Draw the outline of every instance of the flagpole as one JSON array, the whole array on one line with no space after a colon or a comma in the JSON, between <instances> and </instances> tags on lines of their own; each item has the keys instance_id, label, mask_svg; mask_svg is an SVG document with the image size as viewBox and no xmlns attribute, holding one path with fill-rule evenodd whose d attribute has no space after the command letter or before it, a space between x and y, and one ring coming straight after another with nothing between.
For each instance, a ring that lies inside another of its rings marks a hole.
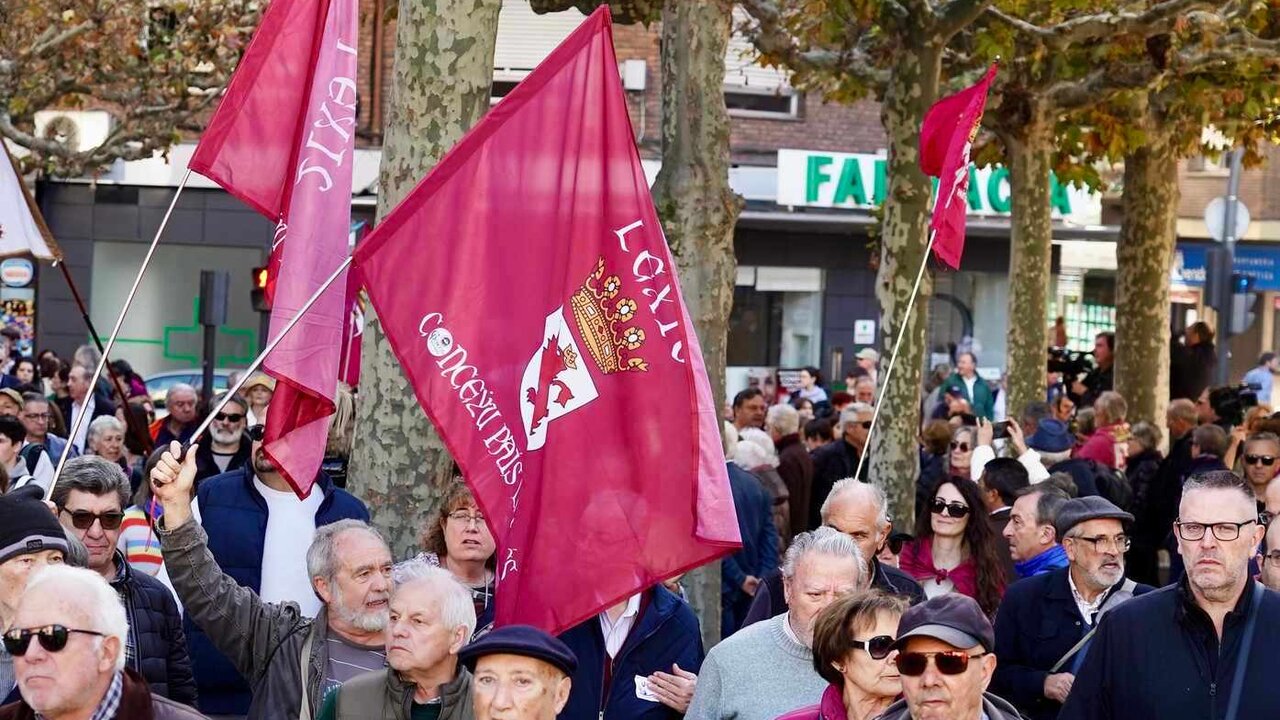
<instances>
[{"instance_id":1,"label":"flagpole","mask_svg":"<svg viewBox=\"0 0 1280 720\"><path fill-rule=\"evenodd\" d=\"M116 342L124 320L134 300L142 280L151 262L161 237L169 221L177 202L190 178L192 171L188 168L182 178L156 232L123 305L89 383L87 399L91 398L100 379L108 357ZM85 419L86 414L83 407L82 412L76 417L67 439L68 444L73 444ZM70 452L62 452L50 488L50 493L56 484L69 457ZM127 407L125 417L129 416Z\"/></svg>"},{"instance_id":2,"label":"flagpole","mask_svg":"<svg viewBox=\"0 0 1280 720\"><path fill-rule=\"evenodd\" d=\"M210 412L193 433L187 447L194 446L212 422L214 418L257 370L264 360L280 343L327 290L349 267L354 259L349 255L340 266L325 280L274 338L267 345L240 376L235 385L222 394L222 398Z\"/></svg>"},{"instance_id":3,"label":"flagpole","mask_svg":"<svg viewBox=\"0 0 1280 720\"><path fill-rule=\"evenodd\" d=\"M936 231L931 231L919 269L917 273L912 291L909 298L905 314L901 322L885 374L884 380L881 385L874 409L873 416L863 451L860 455L854 477L860 478L864 464L871 448L871 440L877 424L883 402L883 398L889 384L898 357L900 346L910 322L915 303L934 243Z\"/></svg>"}]
</instances>

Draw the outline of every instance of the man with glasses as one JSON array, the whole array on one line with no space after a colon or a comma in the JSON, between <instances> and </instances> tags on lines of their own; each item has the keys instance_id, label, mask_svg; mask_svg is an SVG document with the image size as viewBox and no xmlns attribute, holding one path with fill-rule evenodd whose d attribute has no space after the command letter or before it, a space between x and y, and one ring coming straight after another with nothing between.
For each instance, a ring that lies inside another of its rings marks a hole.
<instances>
[{"instance_id":1,"label":"man with glasses","mask_svg":"<svg viewBox=\"0 0 1280 720\"><path fill-rule=\"evenodd\" d=\"M1018 711L1007 701L986 691L997 665L992 625L975 600L967 596L951 593L932 598L907 610L899 622L897 639L892 647L899 651L894 661L901 677L903 699L890 706L878 720L1021 720Z\"/></svg>"},{"instance_id":2,"label":"man with glasses","mask_svg":"<svg viewBox=\"0 0 1280 720\"><path fill-rule=\"evenodd\" d=\"M43 396L35 392L29 392L23 395L23 409L20 418L26 430L25 445L43 445L53 463L58 463L62 454L69 446L66 439L49 433L50 411L49 401ZM78 454L72 446L72 458Z\"/></svg>"},{"instance_id":3,"label":"man with glasses","mask_svg":"<svg viewBox=\"0 0 1280 720\"><path fill-rule=\"evenodd\" d=\"M812 457L814 469L809 512L809 525L814 528L821 524L821 507L835 483L844 478L853 477L858 468L859 458L866 448L874 411L871 405L858 402L848 407L840 413L836 431L836 439L813 452ZM869 463L864 463L860 479L865 481Z\"/></svg>"},{"instance_id":4,"label":"man with glasses","mask_svg":"<svg viewBox=\"0 0 1280 720\"><path fill-rule=\"evenodd\" d=\"M1255 496L1249 485L1229 470L1194 476L1185 483L1174 529L1187 572L1181 581L1123 604L1103 620L1063 709L1060 720L1107 720L1111 718L1157 718L1171 720L1235 717L1243 719L1280 717L1280 692L1275 691L1274 651L1280 644L1280 596L1251 579L1248 564L1264 534L1257 517Z\"/></svg>"},{"instance_id":5,"label":"man with glasses","mask_svg":"<svg viewBox=\"0 0 1280 720\"><path fill-rule=\"evenodd\" d=\"M0 708L0 720L26 720L33 717L48 720L133 720L141 717L156 720L193 720L204 717L191 709L155 693L127 659L128 611L102 577L89 570L53 565L34 575L23 595L12 624L3 634L3 646L12 657L22 700Z\"/></svg>"},{"instance_id":6,"label":"man with glasses","mask_svg":"<svg viewBox=\"0 0 1280 720\"><path fill-rule=\"evenodd\" d=\"M369 512L358 499L338 487L321 471L308 497L300 499L263 449L264 425L253 425L244 432L251 442L250 461L238 468L203 480L196 491L201 523L207 535L207 546L218 566L235 582L253 591L266 603L294 603L305 618L316 617L323 604L314 591L306 554L319 527L348 518L368 522ZM194 624L188 612L186 622L202 710L210 715L242 715L248 711L250 702L249 688L239 673L202 630Z\"/></svg>"},{"instance_id":7,"label":"man with glasses","mask_svg":"<svg viewBox=\"0 0 1280 720\"><path fill-rule=\"evenodd\" d=\"M117 547L122 523L130 492L129 482L118 465L101 457L85 456L69 460L50 497L67 534L79 540L88 552L90 569L102 576L117 593L129 619L124 648L127 665L145 679L154 693L188 705L195 705L197 693L181 618L172 594L164 584L149 575L134 570Z\"/></svg>"},{"instance_id":8,"label":"man with glasses","mask_svg":"<svg viewBox=\"0 0 1280 720\"><path fill-rule=\"evenodd\" d=\"M1001 660L993 678L993 690L1014 703L1029 720L1050 720L1056 718L1071 688L1076 673L1086 657L1092 632L1101 616L1130 599L1153 589L1124 578L1125 553L1129 546L1128 528L1135 518L1102 497L1092 496L1065 501L1057 510L1056 531L1070 565L1020 581L1009 587L997 613L995 627L996 652Z\"/></svg>"},{"instance_id":9,"label":"man with glasses","mask_svg":"<svg viewBox=\"0 0 1280 720\"><path fill-rule=\"evenodd\" d=\"M221 411L215 416L207 434L199 440L196 452L198 469L196 478L197 488L204 479L220 474L240 469L249 461L253 445L245 432L247 425L246 417L248 404L242 396L234 394L227 402ZM220 395L214 402L215 408L224 396Z\"/></svg>"},{"instance_id":10,"label":"man with glasses","mask_svg":"<svg viewBox=\"0 0 1280 720\"><path fill-rule=\"evenodd\" d=\"M1280 522L1275 522L1274 518L1270 518L1265 541L1259 552L1257 561L1260 570L1259 579L1266 586L1272 590L1280 591Z\"/></svg>"}]
</instances>

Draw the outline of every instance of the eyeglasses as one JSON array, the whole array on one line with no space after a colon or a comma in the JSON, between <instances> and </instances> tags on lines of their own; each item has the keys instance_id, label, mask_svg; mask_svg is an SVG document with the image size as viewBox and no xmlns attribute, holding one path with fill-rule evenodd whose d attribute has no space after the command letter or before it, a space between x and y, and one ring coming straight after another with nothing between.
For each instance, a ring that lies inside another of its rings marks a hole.
<instances>
[{"instance_id":1,"label":"eyeglasses","mask_svg":"<svg viewBox=\"0 0 1280 720\"><path fill-rule=\"evenodd\" d=\"M1092 537L1078 536L1068 536L1068 539L1090 543L1093 547L1094 551L1099 553L1106 552L1113 552L1120 553L1127 552L1131 546L1131 540L1128 536L1120 535L1113 537L1109 537L1102 535Z\"/></svg>"},{"instance_id":2,"label":"eyeglasses","mask_svg":"<svg viewBox=\"0 0 1280 720\"><path fill-rule=\"evenodd\" d=\"M258 442L262 441L265 435L265 426L262 424L256 424L245 429L245 434L254 442Z\"/></svg>"},{"instance_id":3,"label":"eyeglasses","mask_svg":"<svg viewBox=\"0 0 1280 720\"><path fill-rule=\"evenodd\" d=\"M220 422L226 422L237 423L243 420L246 416L242 413L218 413L214 416L214 420Z\"/></svg>"},{"instance_id":4,"label":"eyeglasses","mask_svg":"<svg viewBox=\"0 0 1280 720\"><path fill-rule=\"evenodd\" d=\"M1262 556L1262 563L1271 562L1273 565L1280 566L1280 550L1274 550Z\"/></svg>"},{"instance_id":5,"label":"eyeglasses","mask_svg":"<svg viewBox=\"0 0 1280 720\"><path fill-rule=\"evenodd\" d=\"M883 635L873 637L867 640L852 640L850 644L854 648L866 650L873 659L880 660L885 658L890 654L895 638L887 635Z\"/></svg>"},{"instance_id":6,"label":"eyeglasses","mask_svg":"<svg viewBox=\"0 0 1280 720\"><path fill-rule=\"evenodd\" d=\"M37 628L11 629L3 635L3 643L6 650L10 655L18 657L24 656L29 648L32 637L36 637L43 648L49 652L59 652L66 646L71 633L78 633L102 637L107 635L96 631L68 628L64 626L55 624Z\"/></svg>"},{"instance_id":7,"label":"eyeglasses","mask_svg":"<svg viewBox=\"0 0 1280 720\"><path fill-rule=\"evenodd\" d=\"M1225 542L1238 539L1244 526L1259 521L1255 518L1240 522L1196 523L1192 522L1175 521L1179 536L1185 541L1197 541L1203 539L1207 529L1212 528L1212 534L1217 540Z\"/></svg>"},{"instance_id":8,"label":"eyeglasses","mask_svg":"<svg viewBox=\"0 0 1280 720\"><path fill-rule=\"evenodd\" d=\"M981 653L973 655L960 651L946 651L942 652L916 652L899 654L895 659L895 663L901 675L913 677L920 676L926 671L929 659L932 658L939 673L946 675L958 675L963 673L968 669L970 658L980 658L990 653Z\"/></svg>"},{"instance_id":9,"label":"eyeglasses","mask_svg":"<svg viewBox=\"0 0 1280 720\"><path fill-rule=\"evenodd\" d=\"M966 442L956 442L954 441L950 443L950 448L953 450L958 450L962 452L968 452L970 449L970 445Z\"/></svg>"},{"instance_id":10,"label":"eyeglasses","mask_svg":"<svg viewBox=\"0 0 1280 720\"><path fill-rule=\"evenodd\" d=\"M40 420L47 421L51 418L51 414L47 412L43 413L23 413L23 417L33 420Z\"/></svg>"},{"instance_id":11,"label":"eyeglasses","mask_svg":"<svg viewBox=\"0 0 1280 720\"><path fill-rule=\"evenodd\" d=\"M478 526L483 526L485 522L485 517L482 513L477 513L473 515L465 511L460 510L449 514L448 519L463 525L469 525L474 522Z\"/></svg>"},{"instance_id":12,"label":"eyeglasses","mask_svg":"<svg viewBox=\"0 0 1280 720\"><path fill-rule=\"evenodd\" d=\"M103 530L115 530L120 528L124 517L123 512L115 511L99 514L84 510L69 510L61 507L60 511L69 514L75 528L81 530L87 530L91 528L95 521L100 522Z\"/></svg>"},{"instance_id":13,"label":"eyeglasses","mask_svg":"<svg viewBox=\"0 0 1280 720\"><path fill-rule=\"evenodd\" d=\"M1246 454L1243 461L1247 464L1260 464L1267 467L1272 466L1276 460L1276 456L1266 455L1260 455Z\"/></svg>"},{"instance_id":14,"label":"eyeglasses","mask_svg":"<svg viewBox=\"0 0 1280 720\"><path fill-rule=\"evenodd\" d=\"M962 518L967 516L971 510L969 506L956 502L949 503L939 499L935 499L931 507L932 514L947 515L953 518Z\"/></svg>"}]
</instances>

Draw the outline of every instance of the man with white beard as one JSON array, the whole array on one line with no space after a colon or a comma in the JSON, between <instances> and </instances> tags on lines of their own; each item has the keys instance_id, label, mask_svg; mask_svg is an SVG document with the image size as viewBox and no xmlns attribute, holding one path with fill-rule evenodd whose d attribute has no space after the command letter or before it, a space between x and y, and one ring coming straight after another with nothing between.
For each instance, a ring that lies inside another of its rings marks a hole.
<instances>
[{"instance_id":1,"label":"man with white beard","mask_svg":"<svg viewBox=\"0 0 1280 720\"><path fill-rule=\"evenodd\" d=\"M1069 560L1069 566L1020 580L1009 587L1000 606L995 623L996 653L1000 660L993 677L990 691L1014 704L1029 720L1049 720L1056 718L1088 651L1088 640L1103 615L1129 599L1153 589L1124 578L1125 553L1131 544L1126 529L1135 518L1102 497L1092 496L1066 501L1057 510L1055 529Z\"/></svg>"},{"instance_id":2,"label":"man with white beard","mask_svg":"<svg viewBox=\"0 0 1280 720\"><path fill-rule=\"evenodd\" d=\"M156 464L150 478L154 494L164 511L157 527L168 572L188 615L253 688L247 716L248 720L313 717L327 693L355 675L384 667L392 557L381 534L361 520L344 519L317 528L306 554L306 569L313 590L323 603L313 622L293 601L269 603L222 572L207 546L205 531L191 516L191 498L196 472L195 453L190 453L179 463L181 447L174 441Z\"/></svg>"},{"instance_id":3,"label":"man with white beard","mask_svg":"<svg viewBox=\"0 0 1280 720\"><path fill-rule=\"evenodd\" d=\"M199 440L196 453L198 471L196 479L197 487L204 479L223 473L239 470L249 462L252 451L252 442L246 433L248 403L241 395L233 394L211 423L207 434ZM221 395L213 401L215 408L221 400Z\"/></svg>"}]
</instances>

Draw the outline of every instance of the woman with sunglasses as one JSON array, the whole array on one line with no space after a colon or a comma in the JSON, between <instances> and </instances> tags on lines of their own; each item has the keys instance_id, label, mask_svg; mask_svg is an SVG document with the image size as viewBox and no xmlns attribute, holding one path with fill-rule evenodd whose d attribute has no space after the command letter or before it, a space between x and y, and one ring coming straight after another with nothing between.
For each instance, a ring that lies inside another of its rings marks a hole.
<instances>
[{"instance_id":1,"label":"woman with sunglasses","mask_svg":"<svg viewBox=\"0 0 1280 720\"><path fill-rule=\"evenodd\" d=\"M1004 556L1008 551L997 538L986 519L974 514L985 512L981 492L976 483L964 477L948 477L939 481L932 491L929 513L920 517L915 529L915 539L904 545L899 567L921 583L928 598L954 592L974 598L988 615L994 615L1005 589Z\"/></svg>"},{"instance_id":2,"label":"woman with sunglasses","mask_svg":"<svg viewBox=\"0 0 1280 720\"><path fill-rule=\"evenodd\" d=\"M819 704L788 713L778 720L869 720L878 717L902 691L898 670L892 661L895 654L891 649L896 637L898 624L908 604L904 598L873 589L866 592L845 595L820 612L814 622L813 661L817 673L830 683Z\"/></svg>"},{"instance_id":3,"label":"woman with sunglasses","mask_svg":"<svg viewBox=\"0 0 1280 720\"><path fill-rule=\"evenodd\" d=\"M971 468L973 453L977 439L976 428L972 426L961 426L954 429L949 447L950 453L948 457L949 474L958 477L969 478L971 474Z\"/></svg>"}]
</instances>

